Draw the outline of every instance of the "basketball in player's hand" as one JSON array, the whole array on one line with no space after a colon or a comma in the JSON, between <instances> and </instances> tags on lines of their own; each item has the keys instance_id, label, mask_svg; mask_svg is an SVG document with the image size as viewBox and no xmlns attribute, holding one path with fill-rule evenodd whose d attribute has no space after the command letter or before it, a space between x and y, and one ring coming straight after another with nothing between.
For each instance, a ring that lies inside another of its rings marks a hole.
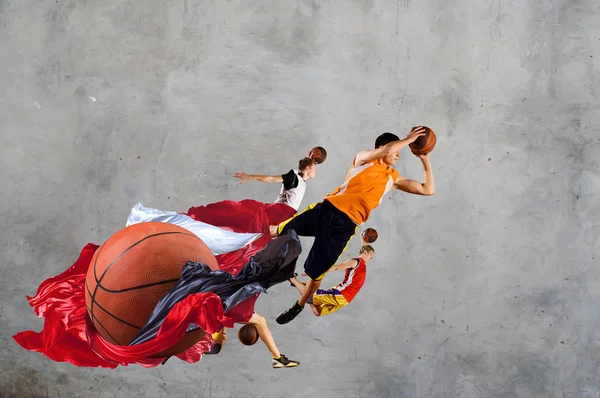
<instances>
[{"instance_id":1,"label":"basketball in player's hand","mask_svg":"<svg viewBox=\"0 0 600 398\"><path fill-rule=\"evenodd\" d=\"M411 131L415 130L421 127L425 130L425 134L419 137L413 142L409 145L411 152L417 156L427 154L433 150L436 144L436 136L433 130L428 127L424 126L420 126L418 127L412 127Z\"/></svg>"}]
</instances>

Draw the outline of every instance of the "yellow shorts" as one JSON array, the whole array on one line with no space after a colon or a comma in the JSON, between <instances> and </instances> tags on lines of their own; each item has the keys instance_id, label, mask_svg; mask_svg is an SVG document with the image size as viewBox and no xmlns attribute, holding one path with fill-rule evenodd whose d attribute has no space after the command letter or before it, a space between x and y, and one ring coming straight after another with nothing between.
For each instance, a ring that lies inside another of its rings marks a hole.
<instances>
[{"instance_id":1,"label":"yellow shorts","mask_svg":"<svg viewBox=\"0 0 600 398\"><path fill-rule=\"evenodd\" d=\"M313 295L309 303L315 306L321 316L327 315L337 311L342 308L348 305L348 301L344 297L336 288L332 288L326 290L318 289Z\"/></svg>"}]
</instances>

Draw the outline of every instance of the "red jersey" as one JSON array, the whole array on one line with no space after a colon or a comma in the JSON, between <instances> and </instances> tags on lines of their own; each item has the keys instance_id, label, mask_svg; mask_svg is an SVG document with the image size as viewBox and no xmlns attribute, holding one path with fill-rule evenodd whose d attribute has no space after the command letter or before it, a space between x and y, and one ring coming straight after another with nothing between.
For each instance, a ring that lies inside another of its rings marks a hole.
<instances>
[{"instance_id":1,"label":"red jersey","mask_svg":"<svg viewBox=\"0 0 600 398\"><path fill-rule=\"evenodd\" d=\"M346 301L351 302L357 294L362 287L364 283L366 276L366 264L362 258L353 258L359 263L354 267L346 269L345 274L344 280L339 284L335 287L344 297Z\"/></svg>"}]
</instances>

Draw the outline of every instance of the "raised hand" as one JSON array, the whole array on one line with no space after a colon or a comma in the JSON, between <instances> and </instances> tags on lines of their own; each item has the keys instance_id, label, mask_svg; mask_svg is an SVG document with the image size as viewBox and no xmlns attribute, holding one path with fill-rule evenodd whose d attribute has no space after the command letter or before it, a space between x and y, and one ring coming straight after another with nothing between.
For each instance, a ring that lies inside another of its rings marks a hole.
<instances>
[{"instance_id":1,"label":"raised hand","mask_svg":"<svg viewBox=\"0 0 600 398\"><path fill-rule=\"evenodd\" d=\"M414 142L417 138L426 134L426 131L424 127L420 126L417 127L412 129L405 139L409 141L409 143L410 143Z\"/></svg>"},{"instance_id":2,"label":"raised hand","mask_svg":"<svg viewBox=\"0 0 600 398\"><path fill-rule=\"evenodd\" d=\"M425 154L421 154L417 155L422 161L429 161L429 153Z\"/></svg>"}]
</instances>

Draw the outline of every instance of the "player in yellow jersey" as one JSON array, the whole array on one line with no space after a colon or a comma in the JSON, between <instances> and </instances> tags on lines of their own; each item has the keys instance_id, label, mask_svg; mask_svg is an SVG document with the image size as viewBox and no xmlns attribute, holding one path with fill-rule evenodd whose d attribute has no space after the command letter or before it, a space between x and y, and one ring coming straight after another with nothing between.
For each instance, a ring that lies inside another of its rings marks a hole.
<instances>
[{"instance_id":1,"label":"player in yellow jersey","mask_svg":"<svg viewBox=\"0 0 600 398\"><path fill-rule=\"evenodd\" d=\"M419 155L425 174L423 183L402 177L393 167L399 158L401 149L413 142L420 136L425 135L425 130L421 127L413 129L404 139L387 132L378 136L373 149L360 151L355 158L343 184L338 187L321 202L312 204L302 212L275 226L271 226L270 231L272 238L284 234L289 230L294 230L300 236L311 236L315 239L305 262L304 269L308 279L304 292L291 308L281 313L275 320L280 324L285 324L294 319L303 309L307 301L319 287L325 274L337 261L356 232L358 225L367 221L370 214L382 201L385 194L394 188L408 193L429 196L434 194L434 182L429 155Z\"/></svg>"}]
</instances>

